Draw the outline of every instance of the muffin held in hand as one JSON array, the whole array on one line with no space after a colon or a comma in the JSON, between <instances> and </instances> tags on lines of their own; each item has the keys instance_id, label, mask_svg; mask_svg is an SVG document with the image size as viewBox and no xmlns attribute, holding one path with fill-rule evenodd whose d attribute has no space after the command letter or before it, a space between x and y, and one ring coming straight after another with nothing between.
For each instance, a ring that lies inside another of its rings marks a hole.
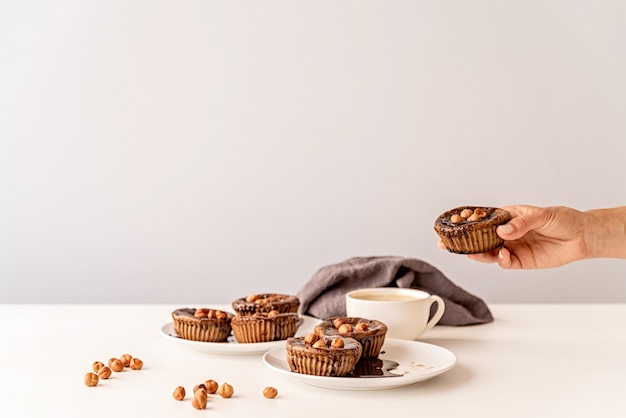
<instances>
[{"instance_id":1,"label":"muffin held in hand","mask_svg":"<svg viewBox=\"0 0 626 418\"><path fill-rule=\"evenodd\" d=\"M239 343L254 343L284 340L295 335L298 327L300 318L297 313L279 313L275 310L268 313L257 312L251 315L237 315L232 318L231 323L233 334Z\"/></svg>"},{"instance_id":2,"label":"muffin held in hand","mask_svg":"<svg viewBox=\"0 0 626 418\"><path fill-rule=\"evenodd\" d=\"M343 317L335 317L323 321L314 327L314 333L321 337L335 336L339 335L356 339L362 346L362 359L370 359L378 357L383 346L388 328L383 322L376 320L372 320L363 318Z\"/></svg>"},{"instance_id":3,"label":"muffin held in hand","mask_svg":"<svg viewBox=\"0 0 626 418\"><path fill-rule=\"evenodd\" d=\"M252 294L238 299L232 302L232 307L237 315L250 315L258 312L267 313L274 310L280 313L297 313L300 305L300 300L296 297L297 296L273 293L266 293L262 294Z\"/></svg>"},{"instance_id":4,"label":"muffin held in hand","mask_svg":"<svg viewBox=\"0 0 626 418\"><path fill-rule=\"evenodd\" d=\"M287 362L291 371L303 374L319 376L345 376L354 372L355 367L361 356L362 352L362 348L359 342L353 338L349 337L336 336L330 337L321 337L312 333L302 337L292 337L287 339L286 346Z\"/></svg>"},{"instance_id":5,"label":"muffin held in hand","mask_svg":"<svg viewBox=\"0 0 626 418\"><path fill-rule=\"evenodd\" d=\"M180 308L172 312L174 330L179 337L184 339L205 342L225 342L231 333L231 320L234 314L226 311L206 308Z\"/></svg>"},{"instance_id":6,"label":"muffin held in hand","mask_svg":"<svg viewBox=\"0 0 626 418\"><path fill-rule=\"evenodd\" d=\"M496 233L496 227L507 222L511 219L510 213L500 208L468 206L463 206L448 211L440 215L435 222L434 229L450 252L461 254L472 254L490 251L503 245L504 241Z\"/></svg>"}]
</instances>

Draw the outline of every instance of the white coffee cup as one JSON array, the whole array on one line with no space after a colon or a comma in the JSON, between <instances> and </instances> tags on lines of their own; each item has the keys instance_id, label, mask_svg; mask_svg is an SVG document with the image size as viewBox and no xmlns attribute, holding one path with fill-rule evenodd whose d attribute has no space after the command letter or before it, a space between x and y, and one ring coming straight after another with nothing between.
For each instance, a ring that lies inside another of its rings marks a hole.
<instances>
[{"instance_id":1,"label":"white coffee cup","mask_svg":"<svg viewBox=\"0 0 626 418\"><path fill-rule=\"evenodd\" d=\"M421 290L409 288L385 288L370 288L355 290L346 294L346 316L351 317L357 317L378 320L386 324L388 328L387 337L392 338L411 340L416 339L439 322L445 310L445 304L441 297ZM430 315L432 303L437 303L437 308L431 319Z\"/></svg>"}]
</instances>

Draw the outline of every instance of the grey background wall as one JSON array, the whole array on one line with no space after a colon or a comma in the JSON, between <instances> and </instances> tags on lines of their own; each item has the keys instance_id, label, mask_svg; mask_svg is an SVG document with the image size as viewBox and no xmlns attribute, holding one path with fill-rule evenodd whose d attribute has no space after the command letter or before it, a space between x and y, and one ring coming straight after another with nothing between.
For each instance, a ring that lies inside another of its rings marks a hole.
<instances>
[{"instance_id":1,"label":"grey background wall","mask_svg":"<svg viewBox=\"0 0 626 418\"><path fill-rule=\"evenodd\" d=\"M0 302L158 302L187 303L230 300L249 293L264 291L297 292L319 267L358 255L396 255L420 258L433 264L459 285L491 302L626 302L625 261L590 260L546 271L506 271L437 249L433 223L439 212L464 204L495 205L515 204L566 205L581 209L624 205L626 185L626 3L619 1L292 1L32 0L0 4Z\"/></svg>"}]
</instances>

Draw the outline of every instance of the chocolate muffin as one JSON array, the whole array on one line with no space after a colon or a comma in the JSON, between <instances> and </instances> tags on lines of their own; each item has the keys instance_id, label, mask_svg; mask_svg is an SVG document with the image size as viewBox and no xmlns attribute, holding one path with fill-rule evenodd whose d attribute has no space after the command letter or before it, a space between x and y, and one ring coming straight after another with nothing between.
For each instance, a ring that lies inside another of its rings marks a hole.
<instances>
[{"instance_id":1,"label":"chocolate muffin","mask_svg":"<svg viewBox=\"0 0 626 418\"><path fill-rule=\"evenodd\" d=\"M179 337L188 340L207 342L225 342L231 333L231 320L234 314L226 311L206 308L180 308L172 312L174 330Z\"/></svg>"},{"instance_id":2,"label":"chocolate muffin","mask_svg":"<svg viewBox=\"0 0 626 418\"><path fill-rule=\"evenodd\" d=\"M231 325L236 340L240 343L254 343L284 340L295 335L298 327L300 316L296 313L279 313L275 310L268 313L258 312L251 315L237 315L232 318Z\"/></svg>"},{"instance_id":3,"label":"chocolate muffin","mask_svg":"<svg viewBox=\"0 0 626 418\"><path fill-rule=\"evenodd\" d=\"M464 254L472 254L490 251L503 245L504 241L496 233L496 227L507 222L511 219L510 213L500 208L488 207L463 206L448 211L440 215L435 222L434 228L448 250L453 253Z\"/></svg>"},{"instance_id":4,"label":"chocolate muffin","mask_svg":"<svg viewBox=\"0 0 626 418\"><path fill-rule=\"evenodd\" d=\"M337 317L327 319L315 326L313 332L321 337L339 336L355 338L362 346L363 351L361 358L366 359L375 358L379 355L385 340L386 335L388 328L383 322L364 318L346 317Z\"/></svg>"},{"instance_id":5,"label":"chocolate muffin","mask_svg":"<svg viewBox=\"0 0 626 418\"><path fill-rule=\"evenodd\" d=\"M292 337L287 339L286 344L287 362L291 371L303 374L319 376L345 376L353 373L354 369L362 354L362 348L359 342L353 338L340 336L324 337L311 333L303 337Z\"/></svg>"},{"instance_id":6,"label":"chocolate muffin","mask_svg":"<svg viewBox=\"0 0 626 418\"><path fill-rule=\"evenodd\" d=\"M237 299L232 302L232 307L237 315L250 315L256 313L256 312L267 313L274 310L280 313L297 313L300 305L300 300L296 297L297 296L273 293L265 293L261 294L253 294Z\"/></svg>"}]
</instances>

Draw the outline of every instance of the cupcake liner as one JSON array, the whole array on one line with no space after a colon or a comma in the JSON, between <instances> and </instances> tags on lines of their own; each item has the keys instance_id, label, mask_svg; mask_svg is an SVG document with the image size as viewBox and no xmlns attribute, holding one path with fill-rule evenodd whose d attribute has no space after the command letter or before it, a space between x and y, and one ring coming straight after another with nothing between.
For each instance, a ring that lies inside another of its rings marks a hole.
<instances>
[{"instance_id":1,"label":"cupcake liner","mask_svg":"<svg viewBox=\"0 0 626 418\"><path fill-rule=\"evenodd\" d=\"M490 251L503 245L505 241L496 234L497 225L474 231L467 231L461 234L449 235L443 233L439 234L448 250L451 252L461 254L470 254L486 252Z\"/></svg>"},{"instance_id":2,"label":"cupcake liner","mask_svg":"<svg viewBox=\"0 0 626 418\"><path fill-rule=\"evenodd\" d=\"M295 335L298 327L299 315L290 313L288 314L281 314L270 317L260 315L240 316L235 316L231 322L231 326L235 337L239 343L252 343L284 340Z\"/></svg>"}]
</instances>

